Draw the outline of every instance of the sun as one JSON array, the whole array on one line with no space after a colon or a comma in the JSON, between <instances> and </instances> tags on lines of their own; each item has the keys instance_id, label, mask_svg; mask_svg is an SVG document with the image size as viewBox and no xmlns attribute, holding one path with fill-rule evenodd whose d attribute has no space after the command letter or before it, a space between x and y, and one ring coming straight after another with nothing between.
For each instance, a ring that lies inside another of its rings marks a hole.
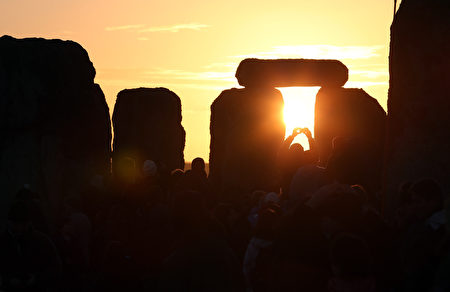
<instances>
[{"instance_id":1,"label":"sun","mask_svg":"<svg viewBox=\"0 0 450 292\"><path fill-rule=\"evenodd\" d=\"M301 127L301 128L308 127L314 136L314 115L315 97L320 87L287 87L285 88L278 88L282 93L284 101L284 120L286 127L286 137L290 135L294 128ZM294 141L294 143L299 143L303 146L305 150L309 149L308 141L304 135L298 135Z\"/></svg>"}]
</instances>

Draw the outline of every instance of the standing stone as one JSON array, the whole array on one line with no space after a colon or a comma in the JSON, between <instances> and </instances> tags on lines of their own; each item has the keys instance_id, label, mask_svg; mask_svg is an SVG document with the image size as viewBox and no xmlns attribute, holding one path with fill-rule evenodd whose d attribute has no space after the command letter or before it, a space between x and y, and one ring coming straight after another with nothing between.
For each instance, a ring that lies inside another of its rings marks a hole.
<instances>
[{"instance_id":1,"label":"standing stone","mask_svg":"<svg viewBox=\"0 0 450 292\"><path fill-rule=\"evenodd\" d=\"M170 170L177 169L184 169L184 163L185 131L181 123L182 118L180 98L173 92L165 88L139 88L123 90L118 94L113 114L114 139L113 146L114 151L113 160L113 165L114 169L118 165L120 158L129 157L136 161L136 167L140 170L145 160L152 160L165 166Z\"/></svg>"},{"instance_id":2,"label":"standing stone","mask_svg":"<svg viewBox=\"0 0 450 292\"><path fill-rule=\"evenodd\" d=\"M361 89L339 88L321 88L318 93L316 98L315 113L315 137L321 163L325 166L332 150L332 142L335 137L339 137L351 139L357 150L354 154L360 168L359 172L367 187L373 190L380 188L384 145L385 139L385 129L386 113L376 100Z\"/></svg>"},{"instance_id":3,"label":"standing stone","mask_svg":"<svg viewBox=\"0 0 450 292\"><path fill-rule=\"evenodd\" d=\"M232 191L243 192L253 191L257 189L268 190L274 189L277 183L276 172L277 168L276 159L279 148L285 137L285 127L282 114L284 103L280 92L273 88L262 87L264 88L254 88L232 89L223 91L211 106L211 116L210 131L211 135L210 154L210 178L213 184L220 190L224 192Z\"/></svg>"},{"instance_id":4,"label":"standing stone","mask_svg":"<svg viewBox=\"0 0 450 292\"><path fill-rule=\"evenodd\" d=\"M77 43L70 41L35 39L17 39L4 35L0 40L0 187L2 193L0 206L0 227L4 226L7 211L16 192L25 185L42 195L50 207L50 216L57 216L62 206L62 197L68 193L80 191L94 175L109 175L110 161L111 127L108 107L100 87L94 83L95 71L86 51Z\"/></svg>"},{"instance_id":5,"label":"standing stone","mask_svg":"<svg viewBox=\"0 0 450 292\"><path fill-rule=\"evenodd\" d=\"M425 177L431 177L437 180L442 186L445 193L450 193L450 76L449 72L450 56L450 2L446 0L421 1L417 0L403 0L393 22L391 29L390 64L390 83L388 103L388 140L386 176L386 190L388 211L392 212L398 204L396 193L398 185L403 182L416 180Z\"/></svg>"}]
</instances>

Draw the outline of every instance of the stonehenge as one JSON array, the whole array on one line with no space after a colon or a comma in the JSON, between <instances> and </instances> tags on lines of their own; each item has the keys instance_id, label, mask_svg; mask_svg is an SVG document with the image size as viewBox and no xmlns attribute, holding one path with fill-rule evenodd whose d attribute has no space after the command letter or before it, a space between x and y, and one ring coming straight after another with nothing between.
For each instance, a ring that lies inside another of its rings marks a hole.
<instances>
[{"instance_id":1,"label":"stonehenge","mask_svg":"<svg viewBox=\"0 0 450 292\"><path fill-rule=\"evenodd\" d=\"M378 102L361 89L352 89L342 88L348 79L348 68L338 60L284 59L271 60L253 59L244 59L236 70L236 79L246 88L226 90L221 93L211 106L211 114L210 175L213 183L222 191L239 189L247 192L259 189L272 190L277 188L277 174L273 172L275 168L274 159L283 140L285 127L282 118L283 100L276 87L301 86L322 86L317 96L315 111L315 129L316 143L320 153L320 160L325 164L331 152L332 139L338 135L360 141L360 150L370 156L362 163L377 178L375 182L367 182L373 188L380 188L381 163L383 154L385 120L386 114ZM261 131L267 124L271 124L270 131ZM264 102L273 100L268 104Z\"/></svg>"}]
</instances>

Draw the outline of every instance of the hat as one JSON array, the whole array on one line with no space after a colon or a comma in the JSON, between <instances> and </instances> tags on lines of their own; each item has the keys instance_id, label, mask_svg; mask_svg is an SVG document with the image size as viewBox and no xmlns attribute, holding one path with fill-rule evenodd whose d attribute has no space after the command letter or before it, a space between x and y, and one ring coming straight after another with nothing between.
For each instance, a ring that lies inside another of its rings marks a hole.
<instances>
[{"instance_id":1,"label":"hat","mask_svg":"<svg viewBox=\"0 0 450 292\"><path fill-rule=\"evenodd\" d=\"M145 160L143 166L143 173L145 177L148 177L155 176L157 172L157 166L154 161L150 160Z\"/></svg>"},{"instance_id":2,"label":"hat","mask_svg":"<svg viewBox=\"0 0 450 292\"><path fill-rule=\"evenodd\" d=\"M279 197L278 196L275 192L271 192L269 193L264 197L263 202L266 203L274 203L278 204L280 201Z\"/></svg>"}]
</instances>

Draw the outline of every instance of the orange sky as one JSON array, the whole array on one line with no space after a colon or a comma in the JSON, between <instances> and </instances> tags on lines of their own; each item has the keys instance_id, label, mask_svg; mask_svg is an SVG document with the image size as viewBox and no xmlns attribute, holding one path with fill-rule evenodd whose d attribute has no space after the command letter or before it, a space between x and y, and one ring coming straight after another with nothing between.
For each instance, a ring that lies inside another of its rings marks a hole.
<instances>
[{"instance_id":1,"label":"orange sky","mask_svg":"<svg viewBox=\"0 0 450 292\"><path fill-rule=\"evenodd\" d=\"M212 1L84 0L13 0L2 0L0 4L0 35L6 34L16 37L34 37L70 39L81 44L87 51L97 71L96 82L100 84L106 96L111 112L118 92L124 88L145 87L167 87L179 95L182 101L183 124L187 132L185 156L187 162L198 156L208 159L209 150L209 106L222 90L238 85L234 77L235 70L239 62L245 57L278 58L338 58L350 68L350 79L346 86L363 88L386 108L388 81L389 28L392 20L393 0L302 0L254 1L230 0L219 2ZM313 127L312 113L316 88L291 88L282 90L287 107L285 113L289 117L287 127L290 131L296 125Z\"/></svg>"}]
</instances>

